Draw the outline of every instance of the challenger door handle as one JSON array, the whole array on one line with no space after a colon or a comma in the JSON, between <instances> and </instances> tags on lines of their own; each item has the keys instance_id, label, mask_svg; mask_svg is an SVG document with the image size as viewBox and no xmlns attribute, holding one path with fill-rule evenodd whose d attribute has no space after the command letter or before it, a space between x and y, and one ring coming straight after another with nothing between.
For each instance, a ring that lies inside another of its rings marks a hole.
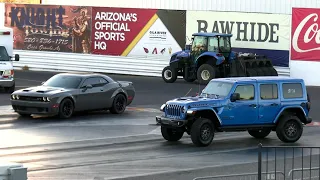
<instances>
[{"instance_id":1,"label":"challenger door handle","mask_svg":"<svg viewBox=\"0 0 320 180\"><path fill-rule=\"evenodd\" d=\"M279 104L275 103L273 103L269 106L277 106Z\"/></svg>"},{"instance_id":2,"label":"challenger door handle","mask_svg":"<svg viewBox=\"0 0 320 180\"><path fill-rule=\"evenodd\" d=\"M253 107L256 108L258 106L255 104L250 104L249 107Z\"/></svg>"}]
</instances>

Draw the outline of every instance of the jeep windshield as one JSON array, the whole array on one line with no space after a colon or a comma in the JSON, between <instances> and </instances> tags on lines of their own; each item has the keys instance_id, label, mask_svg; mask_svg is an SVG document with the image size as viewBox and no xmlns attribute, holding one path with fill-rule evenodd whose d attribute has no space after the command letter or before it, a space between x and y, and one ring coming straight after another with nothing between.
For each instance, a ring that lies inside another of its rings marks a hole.
<instances>
[{"instance_id":1,"label":"jeep windshield","mask_svg":"<svg viewBox=\"0 0 320 180\"><path fill-rule=\"evenodd\" d=\"M233 85L232 83L222 82L216 81L212 81L208 83L208 84L203 90L200 96L209 96L226 97L228 95Z\"/></svg>"},{"instance_id":2,"label":"jeep windshield","mask_svg":"<svg viewBox=\"0 0 320 180\"><path fill-rule=\"evenodd\" d=\"M4 46L0 46L0 61L10 61L10 58L5 47Z\"/></svg>"}]
</instances>

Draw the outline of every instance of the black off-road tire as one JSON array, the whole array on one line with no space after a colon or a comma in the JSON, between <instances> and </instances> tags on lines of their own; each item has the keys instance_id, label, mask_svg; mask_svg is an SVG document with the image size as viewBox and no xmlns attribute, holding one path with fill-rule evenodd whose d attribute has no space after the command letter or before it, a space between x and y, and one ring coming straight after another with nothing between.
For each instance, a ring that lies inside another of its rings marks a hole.
<instances>
[{"instance_id":1,"label":"black off-road tire","mask_svg":"<svg viewBox=\"0 0 320 180\"><path fill-rule=\"evenodd\" d=\"M200 66L197 71L197 78L199 82L199 84L204 85L208 84L212 79L216 77L216 68L211 65L207 64L204 64ZM209 78L205 79L202 78L202 74L204 71L208 71L210 75Z\"/></svg>"},{"instance_id":2,"label":"black off-road tire","mask_svg":"<svg viewBox=\"0 0 320 180\"><path fill-rule=\"evenodd\" d=\"M248 130L248 133L253 137L257 139L262 139L266 137L271 133L272 129L262 129L260 130Z\"/></svg>"},{"instance_id":3,"label":"black off-road tire","mask_svg":"<svg viewBox=\"0 0 320 180\"><path fill-rule=\"evenodd\" d=\"M163 126L161 126L161 132L164 139L168 141L178 141L183 137L184 131L177 129L170 128Z\"/></svg>"},{"instance_id":4,"label":"black off-road tire","mask_svg":"<svg viewBox=\"0 0 320 180\"><path fill-rule=\"evenodd\" d=\"M170 66L166 66L163 70L162 72L162 76L163 80L167 83L172 83L176 81L177 79L177 73L176 69L175 69Z\"/></svg>"},{"instance_id":5,"label":"black off-road tire","mask_svg":"<svg viewBox=\"0 0 320 180\"><path fill-rule=\"evenodd\" d=\"M66 98L62 100L59 106L59 114L58 114L61 119L66 119L70 118L73 114L74 110L74 105L73 101L69 98Z\"/></svg>"},{"instance_id":6,"label":"black off-road tire","mask_svg":"<svg viewBox=\"0 0 320 180\"><path fill-rule=\"evenodd\" d=\"M117 94L115 98L114 99L112 107L110 108L110 112L113 114L121 114L125 111L127 103L127 99L126 99L125 95L121 94Z\"/></svg>"},{"instance_id":7,"label":"black off-road tire","mask_svg":"<svg viewBox=\"0 0 320 180\"><path fill-rule=\"evenodd\" d=\"M209 146L211 143L213 139L215 134L215 130L213 122L211 120L203 118L198 118L193 124L191 128L191 139L193 143L197 146L202 147ZM204 130L207 130L207 133L204 132Z\"/></svg>"},{"instance_id":8,"label":"black off-road tire","mask_svg":"<svg viewBox=\"0 0 320 180\"><path fill-rule=\"evenodd\" d=\"M296 116L288 114L284 116L279 119L279 122L276 128L276 132L279 139L284 142L289 143L293 143L297 141L301 138L303 131L303 126L299 118Z\"/></svg>"}]
</instances>

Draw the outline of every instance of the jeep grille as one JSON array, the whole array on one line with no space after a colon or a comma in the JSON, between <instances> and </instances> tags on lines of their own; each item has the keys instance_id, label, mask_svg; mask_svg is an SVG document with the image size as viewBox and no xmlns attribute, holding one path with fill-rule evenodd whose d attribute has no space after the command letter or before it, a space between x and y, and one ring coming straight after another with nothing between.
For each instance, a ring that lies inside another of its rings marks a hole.
<instances>
[{"instance_id":1,"label":"jeep grille","mask_svg":"<svg viewBox=\"0 0 320 180\"><path fill-rule=\"evenodd\" d=\"M180 117L182 112L183 112L183 107L184 106L180 105L169 104L168 106L167 104L166 111L167 115L173 116L177 116Z\"/></svg>"}]
</instances>

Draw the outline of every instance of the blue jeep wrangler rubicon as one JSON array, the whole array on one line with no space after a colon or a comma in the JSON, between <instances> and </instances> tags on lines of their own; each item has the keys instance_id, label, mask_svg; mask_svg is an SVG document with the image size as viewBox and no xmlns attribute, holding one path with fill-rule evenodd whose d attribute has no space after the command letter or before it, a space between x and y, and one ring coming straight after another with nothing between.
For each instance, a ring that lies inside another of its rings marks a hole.
<instances>
[{"instance_id":1,"label":"blue jeep wrangler rubicon","mask_svg":"<svg viewBox=\"0 0 320 180\"><path fill-rule=\"evenodd\" d=\"M171 100L161 106L160 110L164 112L164 115L156 117L156 121L161 125L161 130L163 138L169 141L179 141L185 132L190 135L193 143L197 146L206 146L210 145L214 137L215 132L234 131L247 131L252 136L256 138L264 138L269 135L271 131L275 131L279 139L284 142L295 142L299 140L303 132L303 124L311 123L312 119L308 116L310 109L310 100L303 80L301 79L286 77L263 77L248 77L228 78L214 79L210 81L199 96L193 97L184 97Z\"/></svg>"}]
</instances>

